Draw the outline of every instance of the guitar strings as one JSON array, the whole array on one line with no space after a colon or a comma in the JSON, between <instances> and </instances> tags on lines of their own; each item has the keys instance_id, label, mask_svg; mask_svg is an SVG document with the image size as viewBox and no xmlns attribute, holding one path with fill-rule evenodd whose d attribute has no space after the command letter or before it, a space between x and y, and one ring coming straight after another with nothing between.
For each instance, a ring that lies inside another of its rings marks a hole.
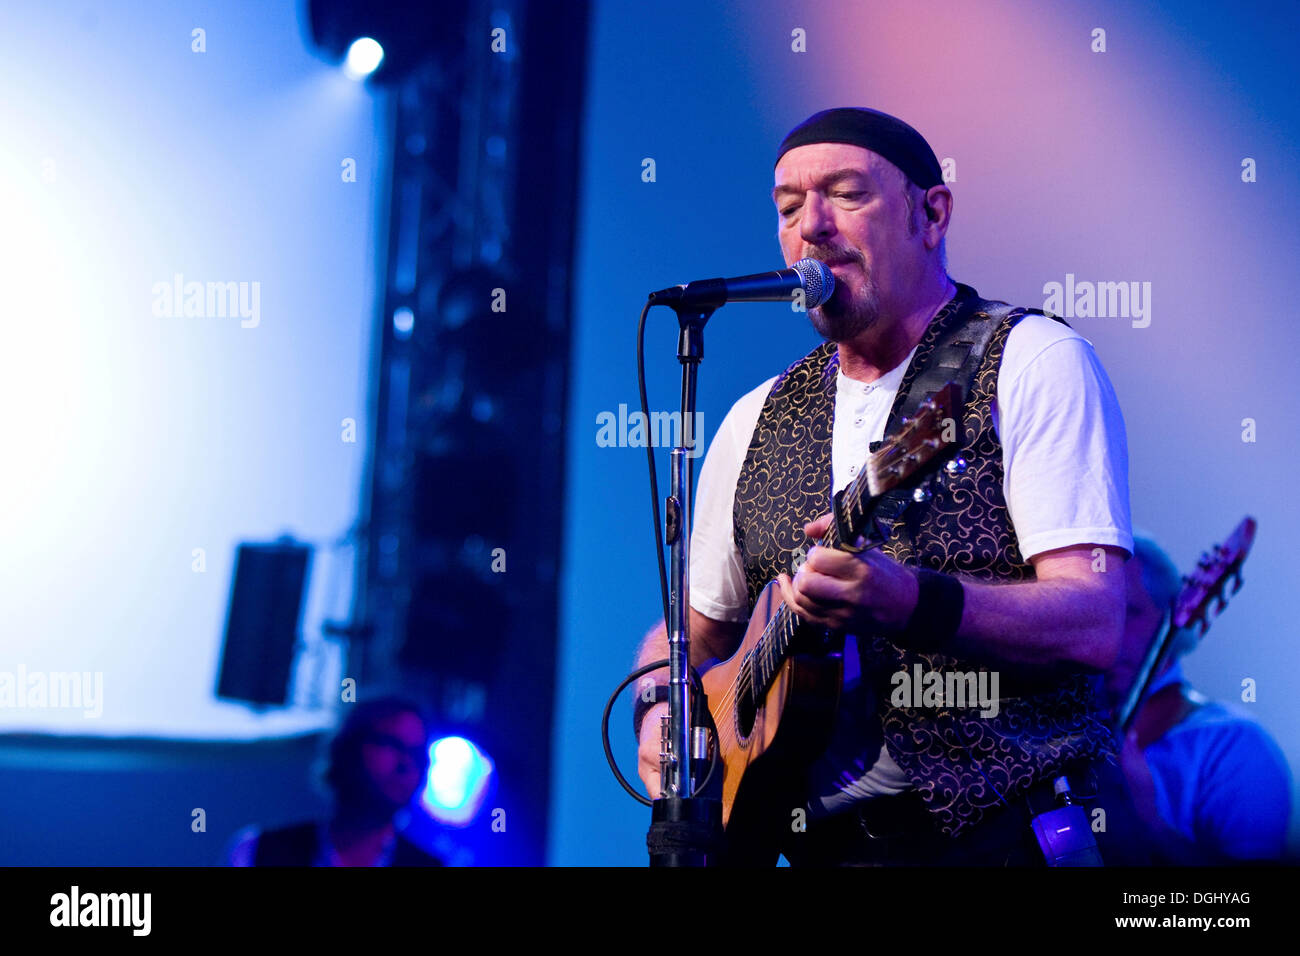
<instances>
[{"instance_id":1,"label":"guitar strings","mask_svg":"<svg viewBox=\"0 0 1300 956\"><path fill-rule=\"evenodd\" d=\"M763 685L768 686L784 660L778 661L778 655L784 655L799 621L798 616L783 602L760 636L748 660L718 702L718 707L724 714L730 711L741 693L753 696L754 680L754 667L760 660L766 663ZM838 543L836 527L832 524L827 533L817 544L826 547L833 547ZM860 485L867 474L866 469L850 486L850 493ZM783 626L782 613L791 621L789 627ZM873 465L878 453L869 460L869 468ZM779 638L783 644L779 649L774 644Z\"/></svg>"}]
</instances>

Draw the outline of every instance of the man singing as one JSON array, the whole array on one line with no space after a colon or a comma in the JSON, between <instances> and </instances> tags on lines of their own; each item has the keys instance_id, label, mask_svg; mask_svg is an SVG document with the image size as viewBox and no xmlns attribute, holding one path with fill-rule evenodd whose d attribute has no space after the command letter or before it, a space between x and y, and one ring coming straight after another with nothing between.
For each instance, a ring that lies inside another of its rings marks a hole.
<instances>
[{"instance_id":1,"label":"man singing","mask_svg":"<svg viewBox=\"0 0 1300 956\"><path fill-rule=\"evenodd\" d=\"M1116 658L1125 614L1125 561L1132 552L1124 424L1111 385L1088 341L1043 313L992 303L947 276L944 242L954 206L935 154L921 135L902 121L874 110L843 108L819 112L793 129L779 146L773 194L785 263L811 256L829 265L836 278L833 297L808 314L827 342L737 401L719 428L701 469L691 548L691 659L696 666L734 654L761 590L778 579L783 599L802 619L846 634L844 687L831 744L813 763L805 785L807 830L790 826L790 811L774 816L774 835L791 864L1043 864L1030 824L1031 816L1053 807L1061 778L1089 812L1105 862L1140 862L1111 735L1101 716L1096 679ZM827 530L831 496L851 482L873 449L928 392L965 373L962 456L969 465L925 502L888 516L892 533L883 548L856 553L811 546ZM896 674L918 672L997 673L997 707L926 706L893 695ZM659 796L659 721L667 703L638 708L640 774L651 796ZM668 656L661 625L642 642L639 663ZM736 862L774 862L776 855L739 849Z\"/></svg>"}]
</instances>

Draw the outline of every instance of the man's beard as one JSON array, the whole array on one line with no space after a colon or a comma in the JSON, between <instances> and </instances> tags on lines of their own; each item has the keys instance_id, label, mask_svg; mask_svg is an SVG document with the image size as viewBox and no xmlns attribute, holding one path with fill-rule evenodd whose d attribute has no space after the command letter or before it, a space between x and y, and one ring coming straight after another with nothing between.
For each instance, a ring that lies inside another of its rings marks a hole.
<instances>
[{"instance_id":1,"label":"man's beard","mask_svg":"<svg viewBox=\"0 0 1300 956\"><path fill-rule=\"evenodd\" d=\"M825 257L831 262L842 262L852 257L851 261L857 265L863 277L861 288L850 288L848 282L838 279L831 297L825 304L810 311L809 316L816 331L826 340L837 343L852 340L876 324L880 313L878 291L859 254L836 252ZM808 253L812 257L822 259L816 251Z\"/></svg>"}]
</instances>

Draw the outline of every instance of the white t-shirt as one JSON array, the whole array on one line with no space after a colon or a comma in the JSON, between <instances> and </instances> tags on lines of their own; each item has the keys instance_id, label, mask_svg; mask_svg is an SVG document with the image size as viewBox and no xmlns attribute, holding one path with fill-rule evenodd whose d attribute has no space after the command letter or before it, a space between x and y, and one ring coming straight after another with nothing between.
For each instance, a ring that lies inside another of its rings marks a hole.
<instances>
[{"instance_id":1,"label":"white t-shirt","mask_svg":"<svg viewBox=\"0 0 1300 956\"><path fill-rule=\"evenodd\" d=\"M993 423L1003 450L1004 494L1022 555L1028 560L1045 551L1077 545L1114 546L1132 554L1125 427L1115 394L1091 344L1077 332L1045 316L1029 313L1009 332L999 371ZM723 420L702 464L695 502L690 561L690 606L717 621L745 621L749 613L742 559L734 540L733 509L736 485L761 411L776 376L739 398ZM833 812L859 799L900 792L911 784L882 745L878 721L864 718L862 708L875 709L860 685L853 641L845 651L845 692L831 746L813 771L814 791L825 791L809 803L813 813ZM870 384L838 374L832 434L832 493L846 486L869 456L869 443L883 439L888 414L915 349L901 364Z\"/></svg>"}]
</instances>

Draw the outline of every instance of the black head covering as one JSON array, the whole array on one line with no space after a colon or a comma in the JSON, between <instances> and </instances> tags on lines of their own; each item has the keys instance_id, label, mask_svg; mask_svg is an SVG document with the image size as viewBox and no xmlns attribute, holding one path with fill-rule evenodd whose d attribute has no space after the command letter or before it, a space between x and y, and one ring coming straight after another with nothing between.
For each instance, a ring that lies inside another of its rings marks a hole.
<instances>
[{"instance_id":1,"label":"black head covering","mask_svg":"<svg viewBox=\"0 0 1300 956\"><path fill-rule=\"evenodd\" d=\"M943 182L941 167L934 152L922 135L904 122L888 114L872 109L847 107L824 110L811 116L788 133L781 144L776 161L792 148L815 143L843 143L862 147L878 154L903 171L910 181L924 190Z\"/></svg>"}]
</instances>

